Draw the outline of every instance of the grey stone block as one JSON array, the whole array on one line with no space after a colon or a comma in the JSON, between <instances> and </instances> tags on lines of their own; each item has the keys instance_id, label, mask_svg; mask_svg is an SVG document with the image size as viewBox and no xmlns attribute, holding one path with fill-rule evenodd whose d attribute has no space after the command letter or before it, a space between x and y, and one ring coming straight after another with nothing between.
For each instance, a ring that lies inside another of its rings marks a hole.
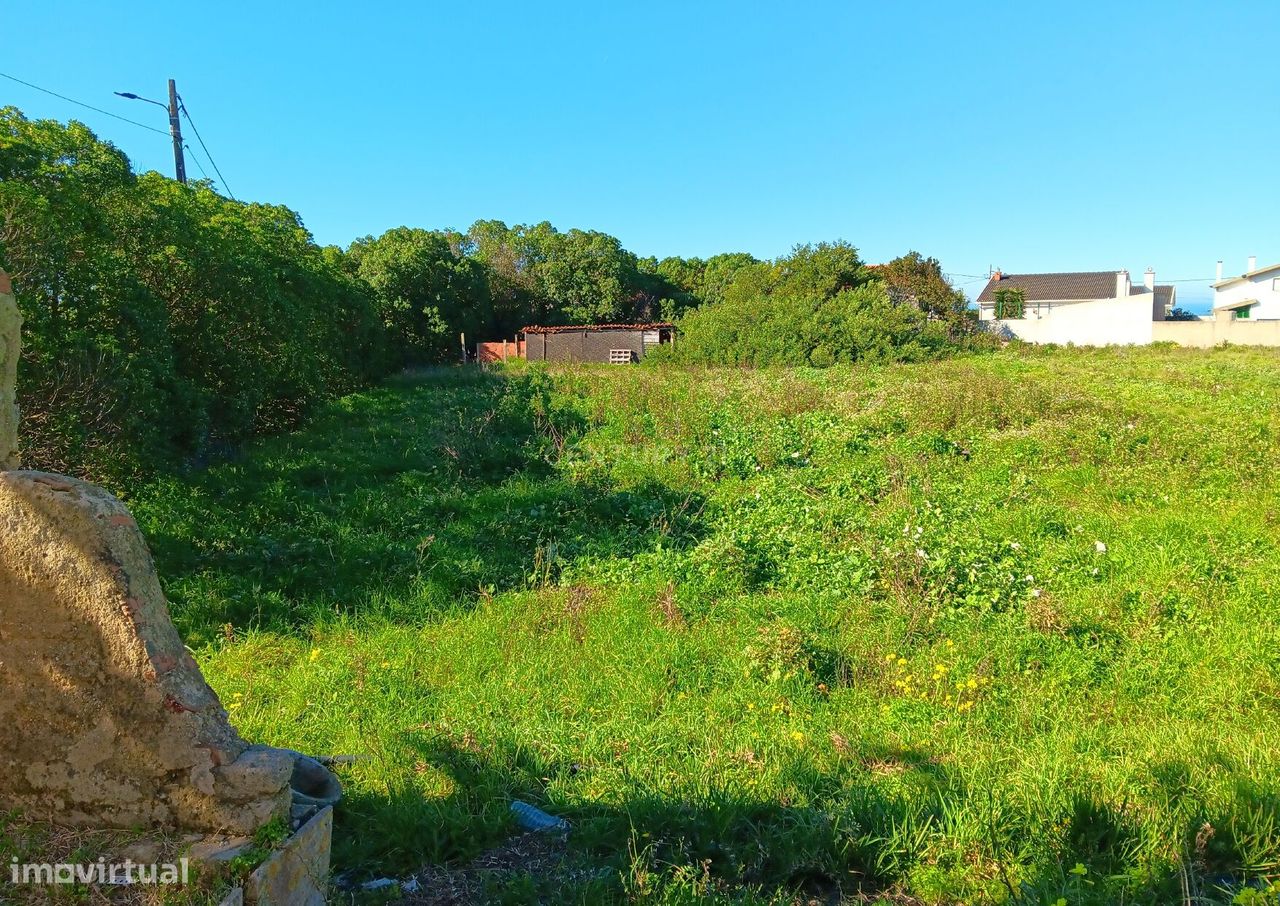
<instances>
[{"instance_id":1,"label":"grey stone block","mask_svg":"<svg viewBox=\"0 0 1280 906\"><path fill-rule=\"evenodd\" d=\"M319 812L250 875L245 886L245 900L248 906L324 906L327 900L332 832L332 807Z\"/></svg>"}]
</instances>

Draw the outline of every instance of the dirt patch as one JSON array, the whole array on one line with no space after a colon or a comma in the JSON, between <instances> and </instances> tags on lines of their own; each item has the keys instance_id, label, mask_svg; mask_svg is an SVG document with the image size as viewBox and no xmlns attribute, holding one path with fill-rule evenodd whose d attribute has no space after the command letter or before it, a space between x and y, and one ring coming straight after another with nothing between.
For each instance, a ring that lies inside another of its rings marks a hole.
<instances>
[{"instance_id":1,"label":"dirt patch","mask_svg":"<svg viewBox=\"0 0 1280 906\"><path fill-rule=\"evenodd\" d=\"M418 883L418 890L406 894L402 902L411 906L480 906L489 902L494 888L505 884L518 876L529 876L540 880L571 882L575 871L585 874L589 871L574 865L568 857L567 843L563 834L532 832L512 838L501 845L483 853L466 865L456 868L429 865L413 877Z\"/></svg>"}]
</instances>

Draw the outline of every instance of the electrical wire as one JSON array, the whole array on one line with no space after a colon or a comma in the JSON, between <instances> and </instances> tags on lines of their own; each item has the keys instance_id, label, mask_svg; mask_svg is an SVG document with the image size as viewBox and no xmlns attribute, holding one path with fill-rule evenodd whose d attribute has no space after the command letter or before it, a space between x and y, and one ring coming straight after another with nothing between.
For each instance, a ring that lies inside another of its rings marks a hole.
<instances>
[{"instance_id":1,"label":"electrical wire","mask_svg":"<svg viewBox=\"0 0 1280 906\"><path fill-rule=\"evenodd\" d=\"M6 73L0 72L0 76L31 88L85 108L162 135L168 136L169 132L116 114L23 80Z\"/></svg>"},{"instance_id":2,"label":"electrical wire","mask_svg":"<svg viewBox=\"0 0 1280 906\"><path fill-rule=\"evenodd\" d=\"M1159 281L1163 284L1179 283L1206 282L1210 283L1215 282L1215 278L1180 278L1178 279L1166 279ZM950 273L946 275L951 278L958 277L967 277L976 280L988 280L990 275L974 275L954 273Z\"/></svg>"},{"instance_id":3,"label":"electrical wire","mask_svg":"<svg viewBox=\"0 0 1280 906\"><path fill-rule=\"evenodd\" d=\"M199 131L185 106L185 102L179 96L179 108L181 112L186 118L197 138L199 143L204 151L205 155L209 159L212 166L228 195L233 200L237 200L202 138Z\"/></svg>"},{"instance_id":4,"label":"electrical wire","mask_svg":"<svg viewBox=\"0 0 1280 906\"><path fill-rule=\"evenodd\" d=\"M184 142L183 147L189 154L191 158L196 164L201 173L202 177L207 180L209 177L199 158L191 147Z\"/></svg>"}]
</instances>

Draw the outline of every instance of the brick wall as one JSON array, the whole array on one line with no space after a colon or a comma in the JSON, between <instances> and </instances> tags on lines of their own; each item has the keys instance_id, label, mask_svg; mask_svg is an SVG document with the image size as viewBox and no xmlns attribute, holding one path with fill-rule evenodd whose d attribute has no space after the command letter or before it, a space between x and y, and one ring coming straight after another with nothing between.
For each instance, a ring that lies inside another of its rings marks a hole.
<instances>
[{"instance_id":1,"label":"brick wall","mask_svg":"<svg viewBox=\"0 0 1280 906\"><path fill-rule=\"evenodd\" d=\"M483 342L477 344L477 361L482 363L491 362L496 362L525 357L525 342L521 340L506 340L493 342Z\"/></svg>"}]
</instances>

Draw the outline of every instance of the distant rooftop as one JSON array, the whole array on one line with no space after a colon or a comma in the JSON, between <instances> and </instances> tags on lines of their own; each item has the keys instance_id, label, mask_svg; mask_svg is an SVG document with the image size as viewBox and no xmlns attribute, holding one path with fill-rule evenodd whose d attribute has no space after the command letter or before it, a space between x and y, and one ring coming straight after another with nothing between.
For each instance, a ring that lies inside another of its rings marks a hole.
<instances>
[{"instance_id":1,"label":"distant rooftop","mask_svg":"<svg viewBox=\"0 0 1280 906\"><path fill-rule=\"evenodd\" d=\"M978 297L978 303L995 302L995 291L1002 289L1022 289L1026 301L1066 301L1114 298L1116 290L1116 280L1119 271L1077 272L1026 274L1003 274L996 272ZM1158 285L1154 288L1158 296L1171 297L1173 289L1172 285ZM1143 284L1139 282L1131 286L1131 294L1137 295L1148 292Z\"/></svg>"}]
</instances>

